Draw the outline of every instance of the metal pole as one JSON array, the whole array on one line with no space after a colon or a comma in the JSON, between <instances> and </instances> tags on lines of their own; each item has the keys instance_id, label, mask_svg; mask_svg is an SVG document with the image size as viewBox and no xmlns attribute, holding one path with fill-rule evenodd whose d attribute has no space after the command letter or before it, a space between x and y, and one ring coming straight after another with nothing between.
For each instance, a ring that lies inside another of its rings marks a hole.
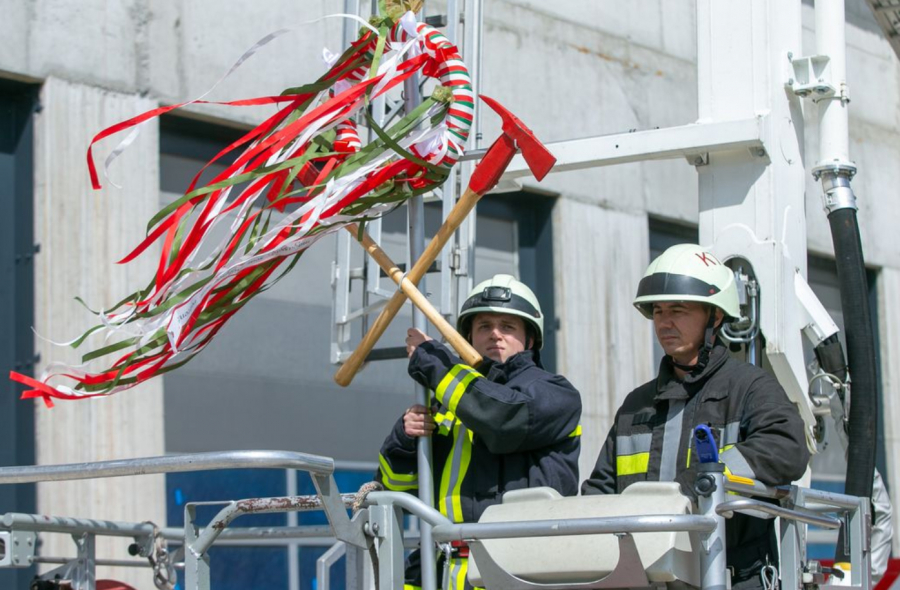
<instances>
[{"instance_id":1,"label":"metal pole","mask_svg":"<svg viewBox=\"0 0 900 590\"><path fill-rule=\"evenodd\" d=\"M480 149L482 143L481 102L480 98L483 60L483 0L465 0L463 57L469 69L474 97L474 120L467 147L467 151ZM464 266L465 272L458 288L459 301L463 301L474 286L476 259L476 216L472 215L460 226L459 235L461 258L465 258ZM474 162L467 161L461 165L460 187L467 186L475 166Z\"/></svg>"},{"instance_id":2,"label":"metal pole","mask_svg":"<svg viewBox=\"0 0 900 590\"><path fill-rule=\"evenodd\" d=\"M316 590L330 590L330 571L335 562L345 555L348 546L343 542L338 542L333 545L323 554L318 559L316 563L317 572L316 581Z\"/></svg>"},{"instance_id":3,"label":"metal pole","mask_svg":"<svg viewBox=\"0 0 900 590\"><path fill-rule=\"evenodd\" d=\"M408 200L408 229L410 258L409 269L425 250L424 219L424 198L420 195ZM417 442L417 462L419 477L418 497L427 505L433 506L433 491L432 442L430 437L420 437ZM430 524L421 522L421 562L422 590L436 590L436 572L435 553ZM404 82L404 96L406 113L411 112L419 102L418 76L414 75ZM414 389L416 402L430 408L431 403L429 389L416 382ZM424 332L427 328L425 314L413 306L413 327ZM426 280L424 276L418 287L425 293Z\"/></svg>"},{"instance_id":4,"label":"metal pole","mask_svg":"<svg viewBox=\"0 0 900 590\"><path fill-rule=\"evenodd\" d=\"M312 474L329 475L334 471L334 464L331 458L289 451L223 451L201 453L177 454L155 457L45 466L0 467L0 484L24 483L86 479L211 470L230 468L235 469L288 468L306 471Z\"/></svg>"},{"instance_id":5,"label":"metal pole","mask_svg":"<svg viewBox=\"0 0 900 590\"><path fill-rule=\"evenodd\" d=\"M699 467L700 471L695 489L698 493L698 505L701 513L705 516L716 518L716 530L702 541L702 549L700 553L701 577L701 590L724 590L728 587L726 576L725 527L725 519L716 513L716 507L725 500L724 469L724 464L718 463L701 463Z\"/></svg>"},{"instance_id":6,"label":"metal pole","mask_svg":"<svg viewBox=\"0 0 900 590\"><path fill-rule=\"evenodd\" d=\"M819 137L819 160L816 167L832 164L850 164L849 155L849 127L848 106L849 100L845 99L846 92L845 27L845 9L843 0L815 0L816 53L829 57L831 82L835 88L835 96L815 98L818 109Z\"/></svg>"},{"instance_id":7,"label":"metal pole","mask_svg":"<svg viewBox=\"0 0 900 590\"><path fill-rule=\"evenodd\" d=\"M299 546L295 541L291 541L286 548L288 552L288 578L289 590L300 590L300 577L299 556L298 552ZM292 469L285 470L287 496L298 496L297 481L297 471ZM298 513L292 511L287 513L287 525L290 527L298 527Z\"/></svg>"},{"instance_id":8,"label":"metal pole","mask_svg":"<svg viewBox=\"0 0 900 590\"><path fill-rule=\"evenodd\" d=\"M459 234L458 231L446 249L441 254L441 268L440 311L449 320L456 317L457 309L455 292L458 279L456 275L464 265L462 260L454 260L455 253L459 252ZM446 220L458 198L458 190L457 185L460 168L466 164L462 164L452 170L448 179L442 187L442 220ZM452 43L459 45L459 30L460 18L459 3L464 0L449 0L447 4L447 20L448 24L445 30L445 34Z\"/></svg>"}]
</instances>

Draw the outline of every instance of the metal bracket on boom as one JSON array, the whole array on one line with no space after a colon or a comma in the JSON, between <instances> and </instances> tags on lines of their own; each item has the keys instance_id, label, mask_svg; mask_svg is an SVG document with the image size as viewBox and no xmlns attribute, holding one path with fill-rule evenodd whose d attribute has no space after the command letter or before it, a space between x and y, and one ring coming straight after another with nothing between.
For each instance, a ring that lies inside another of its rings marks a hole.
<instances>
[{"instance_id":1,"label":"metal bracket on boom","mask_svg":"<svg viewBox=\"0 0 900 590\"><path fill-rule=\"evenodd\" d=\"M789 78L787 85L800 98L811 97L814 101L821 98L833 97L838 91L832 81L830 57L823 55L793 58L789 52L788 56L791 62L793 77ZM845 100L846 85L842 89L841 99ZM845 101L849 101L848 94Z\"/></svg>"}]
</instances>

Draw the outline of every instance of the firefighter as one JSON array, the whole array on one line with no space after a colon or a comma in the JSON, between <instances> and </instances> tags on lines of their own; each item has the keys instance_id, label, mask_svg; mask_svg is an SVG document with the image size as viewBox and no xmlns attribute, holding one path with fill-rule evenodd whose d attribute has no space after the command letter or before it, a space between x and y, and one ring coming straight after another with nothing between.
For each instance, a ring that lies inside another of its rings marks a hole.
<instances>
[{"instance_id":1,"label":"firefighter","mask_svg":"<svg viewBox=\"0 0 900 590\"><path fill-rule=\"evenodd\" d=\"M634 305L646 318L653 320L656 337L665 353L656 378L629 393L618 411L590 478L582 484L582 494L615 494L637 481L677 481L685 494L695 499L696 453L691 454L692 429L699 423L712 426L727 473L752 478L772 486L788 484L804 475L809 459L802 419L775 378L758 367L731 358L717 333L726 319L740 317L738 297L732 271L698 245L682 244L671 247L651 263L639 285ZM773 521L736 514L726 524L726 555L734 589L761 588L760 569L778 563Z\"/></svg>"},{"instance_id":2,"label":"firefighter","mask_svg":"<svg viewBox=\"0 0 900 590\"><path fill-rule=\"evenodd\" d=\"M567 497L577 495L581 404L579 392L564 378L542 369L539 353L543 343L544 319L537 299L529 287L509 275L499 274L475 287L461 308L456 328L485 360L476 368L466 366L448 348L415 329L409 329L406 341L411 377L434 392L435 403L430 409L420 405L411 406L397 422L381 448L377 478L388 490L409 491L417 489L416 439L425 435L433 438L435 507L453 522L476 522L488 506L500 503L505 491L548 485ZM468 548L458 543L446 567L449 574L449 590L471 588L466 581ZM407 563L406 584L419 587L421 581L417 551Z\"/></svg>"}]
</instances>

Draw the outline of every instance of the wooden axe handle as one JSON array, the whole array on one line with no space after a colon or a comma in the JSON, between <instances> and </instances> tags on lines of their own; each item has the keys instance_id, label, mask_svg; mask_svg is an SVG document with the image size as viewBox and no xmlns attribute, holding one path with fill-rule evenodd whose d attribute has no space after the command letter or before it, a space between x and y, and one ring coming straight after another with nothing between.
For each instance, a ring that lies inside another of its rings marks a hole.
<instances>
[{"instance_id":1,"label":"wooden axe handle","mask_svg":"<svg viewBox=\"0 0 900 590\"><path fill-rule=\"evenodd\" d=\"M476 366L481 363L483 359L478 353L434 307L431 303L410 280L405 277L403 272L386 253L367 233L363 233L361 245L387 274L400 288L413 304L423 312L429 321L433 324L467 365ZM344 227L355 237L359 235L359 227L355 224L351 224Z\"/></svg>"},{"instance_id":2,"label":"wooden axe handle","mask_svg":"<svg viewBox=\"0 0 900 590\"><path fill-rule=\"evenodd\" d=\"M474 208L481 196L469 187L455 204L447 218L406 277L413 285L417 285L453 234ZM335 373L334 380L340 385L345 387L350 384L371 351L388 326L406 301L407 295L399 289L388 302L369 329L356 349Z\"/></svg>"}]
</instances>

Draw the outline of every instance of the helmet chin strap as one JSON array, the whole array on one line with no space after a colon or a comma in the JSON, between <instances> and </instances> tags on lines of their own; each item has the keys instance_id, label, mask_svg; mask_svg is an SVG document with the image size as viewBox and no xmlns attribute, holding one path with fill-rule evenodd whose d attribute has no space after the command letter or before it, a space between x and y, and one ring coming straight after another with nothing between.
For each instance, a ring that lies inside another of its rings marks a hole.
<instances>
[{"instance_id":1,"label":"helmet chin strap","mask_svg":"<svg viewBox=\"0 0 900 590\"><path fill-rule=\"evenodd\" d=\"M714 340L716 317L715 307L711 306L709 316L705 330L704 343L699 352L697 362L692 365L687 365L679 363L670 356L670 360L675 367L683 371L690 373L698 373L703 371L709 362L709 357L714 345Z\"/></svg>"}]
</instances>

